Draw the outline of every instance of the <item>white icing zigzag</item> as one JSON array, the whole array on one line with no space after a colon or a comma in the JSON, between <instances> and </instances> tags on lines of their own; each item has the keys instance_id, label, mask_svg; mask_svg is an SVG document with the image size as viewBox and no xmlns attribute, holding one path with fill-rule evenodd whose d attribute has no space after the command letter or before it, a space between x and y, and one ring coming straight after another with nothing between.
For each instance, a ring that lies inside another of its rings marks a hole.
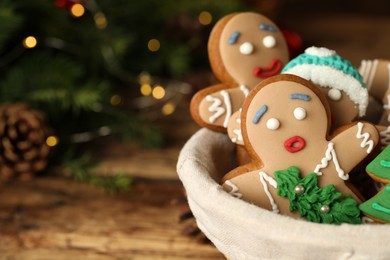
<instances>
[{"instance_id":1,"label":"white icing zigzag","mask_svg":"<svg viewBox=\"0 0 390 260\"><path fill-rule=\"evenodd\" d=\"M243 140L243 138L241 128L237 128L239 129L233 129L233 134L237 135L235 136L237 137L232 137L231 139L233 143L235 143L239 141L242 142ZM236 122L239 126L241 124L241 120L240 117L238 117L236 118ZM241 111L242 109L239 110L241 114Z\"/></svg>"},{"instance_id":2,"label":"white icing zigzag","mask_svg":"<svg viewBox=\"0 0 390 260\"><path fill-rule=\"evenodd\" d=\"M323 174L320 170L325 168L328 166L328 162L332 159L334 164L339 177L344 180L348 180L349 179L349 175L347 174L345 175L339 164L336 153L334 149L334 145L332 142L328 142L328 147L325 153L325 157L321 160L321 163L317 165L314 171L318 176L322 175Z\"/></svg>"},{"instance_id":3,"label":"white icing zigzag","mask_svg":"<svg viewBox=\"0 0 390 260\"><path fill-rule=\"evenodd\" d=\"M221 106L222 102L219 98L211 96L212 95L207 95L205 100L209 102L213 102L210 106L208 110L210 111L208 112L214 112L214 114L213 115L209 117L209 122L214 123L217 118L218 118L225 113L225 109ZM226 107L226 114L223 125L226 129L232 112L230 98L228 91L223 90L219 92L222 95L224 103Z\"/></svg>"},{"instance_id":4,"label":"white icing zigzag","mask_svg":"<svg viewBox=\"0 0 390 260\"><path fill-rule=\"evenodd\" d=\"M248 96L250 91L249 92L249 88L248 90L245 85L240 85L240 89L243 93L246 98Z\"/></svg>"},{"instance_id":5,"label":"white icing zigzag","mask_svg":"<svg viewBox=\"0 0 390 260\"><path fill-rule=\"evenodd\" d=\"M386 128L387 129L380 132L381 140L381 145L384 146L388 146L386 145L390 144L390 126Z\"/></svg>"},{"instance_id":6,"label":"white icing zigzag","mask_svg":"<svg viewBox=\"0 0 390 260\"><path fill-rule=\"evenodd\" d=\"M237 186L233 184L230 180L226 180L228 181L225 181L225 184L232 188L230 192L228 193L231 195L237 198L241 198L242 196L242 194L237 191L239 190Z\"/></svg>"},{"instance_id":7,"label":"white icing zigzag","mask_svg":"<svg viewBox=\"0 0 390 260\"><path fill-rule=\"evenodd\" d=\"M363 138L362 143L361 141L360 147L363 148L367 146L368 146L367 152L368 154L372 151L374 144L373 140L370 140L370 135L368 132L362 133L362 129L364 125L363 123L359 122L358 123L358 131L356 135L356 138L361 139Z\"/></svg>"},{"instance_id":8,"label":"white icing zigzag","mask_svg":"<svg viewBox=\"0 0 390 260\"><path fill-rule=\"evenodd\" d=\"M273 198L271 193L269 191L268 186L266 182L267 182L273 187L276 189L277 189L277 182L271 177L264 172L262 170L260 173L259 171L260 180L263 186L265 192L270 202L272 209L273 212L275 213L279 213L279 211L278 207Z\"/></svg>"},{"instance_id":9,"label":"white icing zigzag","mask_svg":"<svg viewBox=\"0 0 390 260\"><path fill-rule=\"evenodd\" d=\"M211 102L213 102L210 106L208 110L210 111L208 112L215 112L214 115L213 115L209 117L209 121L212 123L214 123L216 119L220 117L225 111L226 110L222 107L221 106L222 103L220 99L212 96L211 95L207 95L209 96L206 96L206 101Z\"/></svg>"}]
</instances>

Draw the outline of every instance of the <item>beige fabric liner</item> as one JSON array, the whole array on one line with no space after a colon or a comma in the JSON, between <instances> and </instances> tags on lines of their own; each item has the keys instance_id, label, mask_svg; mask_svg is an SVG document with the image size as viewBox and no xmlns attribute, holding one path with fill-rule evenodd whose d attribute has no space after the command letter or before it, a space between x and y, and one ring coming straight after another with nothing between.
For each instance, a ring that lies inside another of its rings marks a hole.
<instances>
[{"instance_id":1,"label":"beige fabric liner","mask_svg":"<svg viewBox=\"0 0 390 260\"><path fill-rule=\"evenodd\" d=\"M228 259L352 259L390 259L390 225L353 225L347 224L339 225L317 224L291 218L273 213L233 197L224 191L218 182L222 176L235 166L230 162L234 161L234 145L230 142L225 134L213 132L207 129L201 129L186 143L181 152L178 160L177 171L187 193L189 205L197 221L198 226L204 233Z\"/></svg>"}]
</instances>

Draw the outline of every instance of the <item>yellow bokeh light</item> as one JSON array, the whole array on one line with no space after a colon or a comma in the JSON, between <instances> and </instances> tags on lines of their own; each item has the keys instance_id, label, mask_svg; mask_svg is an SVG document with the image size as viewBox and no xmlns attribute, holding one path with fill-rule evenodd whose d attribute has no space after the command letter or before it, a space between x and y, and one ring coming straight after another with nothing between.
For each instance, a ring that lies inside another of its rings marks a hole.
<instances>
[{"instance_id":1,"label":"yellow bokeh light","mask_svg":"<svg viewBox=\"0 0 390 260\"><path fill-rule=\"evenodd\" d=\"M155 52L159 50L160 48L160 41L156 39L151 39L150 41L149 39L148 46L147 44L149 50L153 52Z\"/></svg>"},{"instance_id":2,"label":"yellow bokeh light","mask_svg":"<svg viewBox=\"0 0 390 260\"><path fill-rule=\"evenodd\" d=\"M23 42L23 46L26 48L32 48L36 47L37 43L37 39L36 38L32 36L29 36L25 38Z\"/></svg>"},{"instance_id":3,"label":"yellow bokeh light","mask_svg":"<svg viewBox=\"0 0 390 260\"><path fill-rule=\"evenodd\" d=\"M141 94L145 96L149 96L152 92L152 88L150 84L142 84L140 88L140 90Z\"/></svg>"},{"instance_id":4,"label":"yellow bokeh light","mask_svg":"<svg viewBox=\"0 0 390 260\"><path fill-rule=\"evenodd\" d=\"M154 87L152 92L152 96L156 99L160 99L164 98L165 94L165 90L162 86L158 85Z\"/></svg>"},{"instance_id":5,"label":"yellow bokeh light","mask_svg":"<svg viewBox=\"0 0 390 260\"><path fill-rule=\"evenodd\" d=\"M110 104L114 106L116 106L120 104L121 104L122 100L121 96L117 95L113 95L110 99Z\"/></svg>"},{"instance_id":6,"label":"yellow bokeh light","mask_svg":"<svg viewBox=\"0 0 390 260\"><path fill-rule=\"evenodd\" d=\"M99 12L94 15L94 20L97 28L100 29L105 29L107 26L108 22L104 14L100 12Z\"/></svg>"},{"instance_id":7,"label":"yellow bokeh light","mask_svg":"<svg viewBox=\"0 0 390 260\"><path fill-rule=\"evenodd\" d=\"M71 14L75 17L79 17L83 16L85 12L85 7L84 9L83 5L77 3L72 6L70 10Z\"/></svg>"},{"instance_id":8,"label":"yellow bokeh light","mask_svg":"<svg viewBox=\"0 0 390 260\"><path fill-rule=\"evenodd\" d=\"M167 115L171 115L174 112L176 108L174 104L170 102L166 103L162 108L162 112L163 114L169 116Z\"/></svg>"},{"instance_id":9,"label":"yellow bokeh light","mask_svg":"<svg viewBox=\"0 0 390 260\"><path fill-rule=\"evenodd\" d=\"M199 21L202 25L209 25L212 21L212 16L210 12L206 11L202 11L199 15L198 17Z\"/></svg>"},{"instance_id":10,"label":"yellow bokeh light","mask_svg":"<svg viewBox=\"0 0 390 260\"><path fill-rule=\"evenodd\" d=\"M139 78L139 83L142 84L150 84L151 80L151 78L150 74L146 72L143 72L139 75L138 80Z\"/></svg>"},{"instance_id":11,"label":"yellow bokeh light","mask_svg":"<svg viewBox=\"0 0 390 260\"><path fill-rule=\"evenodd\" d=\"M58 138L55 136L49 136L48 138L47 136L46 143L49 147L53 147L57 145L58 145Z\"/></svg>"}]
</instances>

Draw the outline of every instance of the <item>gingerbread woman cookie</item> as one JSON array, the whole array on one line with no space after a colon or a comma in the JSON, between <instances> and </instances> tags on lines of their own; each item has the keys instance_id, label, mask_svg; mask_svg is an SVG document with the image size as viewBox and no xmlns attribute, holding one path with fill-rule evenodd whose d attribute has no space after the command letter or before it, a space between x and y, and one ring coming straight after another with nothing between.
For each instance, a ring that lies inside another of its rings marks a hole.
<instances>
[{"instance_id":1,"label":"gingerbread woman cookie","mask_svg":"<svg viewBox=\"0 0 390 260\"><path fill-rule=\"evenodd\" d=\"M288 215L297 216L297 212L290 212L290 201L278 195L278 186L274 173L295 167L304 179L313 173L318 177L318 187L325 187L330 185L343 194L360 201L360 196L348 183L349 173L367 156L374 150L378 143L379 135L375 127L369 123L363 122L353 123L335 131L333 135L329 137L330 123L330 109L325 97L318 87L306 80L297 76L288 74L281 74L262 81L248 96L242 108L241 121L242 136L247 150L254 162L238 167L224 176L222 180L223 188L228 192L237 197L266 209Z\"/></svg>"},{"instance_id":2,"label":"gingerbread woman cookie","mask_svg":"<svg viewBox=\"0 0 390 260\"><path fill-rule=\"evenodd\" d=\"M288 49L287 44L281 31L273 22L264 16L256 13L248 12L227 15L217 22L210 35L208 46L209 59L213 72L222 84L209 87L198 92L192 99L190 108L192 117L199 125L215 130L225 132L231 115L236 111L240 109L246 97L251 89L261 81L266 78L279 74L282 69L289 59Z\"/></svg>"}]
</instances>

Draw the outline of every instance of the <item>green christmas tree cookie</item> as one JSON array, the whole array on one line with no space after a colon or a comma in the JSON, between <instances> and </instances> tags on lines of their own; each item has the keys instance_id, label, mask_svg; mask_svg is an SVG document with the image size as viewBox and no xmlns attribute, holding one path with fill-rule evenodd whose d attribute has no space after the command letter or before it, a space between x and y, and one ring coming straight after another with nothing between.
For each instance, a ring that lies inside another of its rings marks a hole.
<instances>
[{"instance_id":1,"label":"green christmas tree cookie","mask_svg":"<svg viewBox=\"0 0 390 260\"><path fill-rule=\"evenodd\" d=\"M367 216L377 222L384 223L389 223L390 221L390 184L389 184L376 195L359 206L360 210Z\"/></svg>"},{"instance_id":2,"label":"green christmas tree cookie","mask_svg":"<svg viewBox=\"0 0 390 260\"><path fill-rule=\"evenodd\" d=\"M370 177L376 181L386 184L390 182L390 145L388 145L374 160L367 165L366 170L366 171Z\"/></svg>"},{"instance_id":3,"label":"green christmas tree cookie","mask_svg":"<svg viewBox=\"0 0 390 260\"><path fill-rule=\"evenodd\" d=\"M312 173L303 178L299 178L301 174L297 167L292 166L285 170L277 171L273 174L275 175L278 189L278 195L289 198L290 204L290 211L298 210L301 217L305 217L309 221L319 223L337 224L346 223L356 224L361 223L360 215L360 211L355 200L348 196L344 199L341 199L342 193L336 191L334 185L329 185L323 188L318 187L318 177L316 173Z\"/></svg>"}]
</instances>

